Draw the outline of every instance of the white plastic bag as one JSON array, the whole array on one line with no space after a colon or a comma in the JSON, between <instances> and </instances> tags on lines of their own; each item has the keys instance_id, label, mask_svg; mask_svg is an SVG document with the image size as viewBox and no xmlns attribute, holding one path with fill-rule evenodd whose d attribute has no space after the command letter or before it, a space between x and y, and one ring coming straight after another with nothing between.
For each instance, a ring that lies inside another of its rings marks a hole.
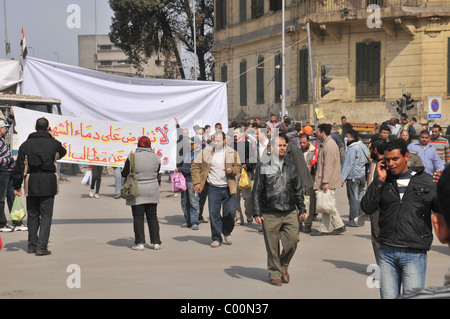
<instances>
[{"instance_id":1,"label":"white plastic bag","mask_svg":"<svg viewBox=\"0 0 450 319\"><path fill-rule=\"evenodd\" d=\"M335 192L333 190L329 190L325 192L321 190L317 190L316 193L316 213L328 214L332 215L336 214L336 204L335 199L332 193L333 192Z\"/></svg>"},{"instance_id":2,"label":"white plastic bag","mask_svg":"<svg viewBox=\"0 0 450 319\"><path fill-rule=\"evenodd\" d=\"M90 185L92 175L92 171L91 170L87 170L81 182L83 185L88 186Z\"/></svg>"}]
</instances>

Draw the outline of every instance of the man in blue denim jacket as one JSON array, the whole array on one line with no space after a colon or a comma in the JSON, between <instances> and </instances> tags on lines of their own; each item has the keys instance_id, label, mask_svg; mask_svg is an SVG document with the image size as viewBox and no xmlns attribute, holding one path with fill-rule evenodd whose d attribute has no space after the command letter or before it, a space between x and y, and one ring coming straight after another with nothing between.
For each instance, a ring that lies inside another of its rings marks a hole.
<instances>
[{"instance_id":1,"label":"man in blue denim jacket","mask_svg":"<svg viewBox=\"0 0 450 319\"><path fill-rule=\"evenodd\" d=\"M366 183L366 172L365 165L369 160L369 154L368 149L361 140L359 140L358 131L351 129L346 132L347 144L347 148L343 165L341 171L341 178L342 184L346 183L347 193L349 204L349 221L347 225L352 227L356 227L362 225L355 222L355 218L359 217L361 213L360 202L364 194Z\"/></svg>"}]
</instances>

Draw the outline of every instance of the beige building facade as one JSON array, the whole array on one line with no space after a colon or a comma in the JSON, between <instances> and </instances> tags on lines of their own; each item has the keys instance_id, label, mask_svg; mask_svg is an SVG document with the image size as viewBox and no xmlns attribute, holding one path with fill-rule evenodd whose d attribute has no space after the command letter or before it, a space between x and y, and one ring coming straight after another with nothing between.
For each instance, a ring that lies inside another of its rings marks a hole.
<instances>
[{"instance_id":1,"label":"beige building facade","mask_svg":"<svg viewBox=\"0 0 450 319\"><path fill-rule=\"evenodd\" d=\"M342 115L346 116L350 122L369 123L378 123L388 120L391 116L399 117L397 100L402 98L403 91L411 94L414 106L406 112L410 117L415 115L420 123L450 125L450 1L394 0L285 0L285 60L286 106L289 116L295 120L314 121L314 104L324 116L318 122L339 122ZM281 116L281 87L282 19L281 0L215 0L215 40L214 49L216 80L228 82L229 119L256 118L267 119L272 112ZM329 85L335 89L322 98L320 94L320 69L322 65L334 67L328 75L333 78ZM441 97L441 119L428 120L428 97ZM308 47L307 22L310 26L311 48Z\"/></svg>"},{"instance_id":2,"label":"beige building facade","mask_svg":"<svg viewBox=\"0 0 450 319\"><path fill-rule=\"evenodd\" d=\"M114 45L110 40L108 35L80 35L78 38L78 48L79 66L85 68L125 76L136 76L137 70L128 61L126 54L120 49L114 46ZM158 55L156 55L151 57L145 66L141 76L151 78L164 78L166 62L162 54L160 59Z\"/></svg>"}]
</instances>

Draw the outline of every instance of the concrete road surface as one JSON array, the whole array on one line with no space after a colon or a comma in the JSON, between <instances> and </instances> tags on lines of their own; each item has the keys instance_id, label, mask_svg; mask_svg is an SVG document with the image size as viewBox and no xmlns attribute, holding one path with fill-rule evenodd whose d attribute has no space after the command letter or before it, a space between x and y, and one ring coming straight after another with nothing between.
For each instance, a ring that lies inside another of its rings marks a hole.
<instances>
[{"instance_id":1,"label":"concrete road surface","mask_svg":"<svg viewBox=\"0 0 450 319\"><path fill-rule=\"evenodd\" d=\"M233 244L211 249L210 224L201 224L198 231L180 227L184 220L180 204L180 196L171 193L167 175L163 176L160 194L162 199L158 207L162 249L156 252L147 245L143 251L134 251L129 248L134 244L131 210L122 199L114 199L114 175L104 175L99 199L89 198L88 187L81 185L82 176L69 176L67 181L61 182L60 193L56 199L49 248L53 253L49 256L37 256L27 253L27 232L0 233L4 246L0 253L0 298L5 299L69 299L76 298L95 299L99 298L116 299L259 299L355 299L379 299L379 290L372 279L377 269L370 265L375 263L370 237L370 222L359 228L347 228L346 232L337 236L314 237L300 232L300 242L290 267L291 282L280 287L269 285L266 267L266 253L262 234L258 231L255 223L236 226L232 234ZM441 286L449 266L449 247L438 242L436 236L428 257L426 286ZM344 221L348 220L348 205L344 187L337 191L338 207ZM208 217L207 204L204 215ZM320 224L315 221L314 228Z\"/></svg>"}]
</instances>

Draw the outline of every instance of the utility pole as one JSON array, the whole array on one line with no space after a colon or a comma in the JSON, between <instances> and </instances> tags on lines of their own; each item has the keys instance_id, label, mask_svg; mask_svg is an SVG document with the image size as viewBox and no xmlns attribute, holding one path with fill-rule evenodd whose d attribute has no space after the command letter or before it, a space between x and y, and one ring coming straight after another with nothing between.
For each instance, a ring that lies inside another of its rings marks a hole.
<instances>
[{"instance_id":1,"label":"utility pole","mask_svg":"<svg viewBox=\"0 0 450 319\"><path fill-rule=\"evenodd\" d=\"M95 7L94 11L95 17L95 65L97 72L98 70L98 50L97 27L97 1L95 0L94 3Z\"/></svg>"},{"instance_id":2,"label":"utility pole","mask_svg":"<svg viewBox=\"0 0 450 319\"><path fill-rule=\"evenodd\" d=\"M316 101L317 101L315 97L315 85L313 68L312 57L311 43L310 26L309 21L307 24L308 45L308 53L309 63L310 73L311 91L312 103L313 107L314 125L316 131L318 126L318 121L316 113Z\"/></svg>"},{"instance_id":3,"label":"utility pole","mask_svg":"<svg viewBox=\"0 0 450 319\"><path fill-rule=\"evenodd\" d=\"M6 0L4 0L4 15L5 33L5 47L6 55L7 59L9 55L9 58L11 58L10 45L9 41L8 43L7 26L7 22L6 5Z\"/></svg>"},{"instance_id":4,"label":"utility pole","mask_svg":"<svg viewBox=\"0 0 450 319\"><path fill-rule=\"evenodd\" d=\"M286 116L286 94L285 73L285 0L282 0L282 72L282 85L281 106L281 120L285 114Z\"/></svg>"},{"instance_id":5,"label":"utility pole","mask_svg":"<svg viewBox=\"0 0 450 319\"><path fill-rule=\"evenodd\" d=\"M196 38L196 5L195 0L193 0L193 33L194 51L194 80L197 80L197 57Z\"/></svg>"}]
</instances>

